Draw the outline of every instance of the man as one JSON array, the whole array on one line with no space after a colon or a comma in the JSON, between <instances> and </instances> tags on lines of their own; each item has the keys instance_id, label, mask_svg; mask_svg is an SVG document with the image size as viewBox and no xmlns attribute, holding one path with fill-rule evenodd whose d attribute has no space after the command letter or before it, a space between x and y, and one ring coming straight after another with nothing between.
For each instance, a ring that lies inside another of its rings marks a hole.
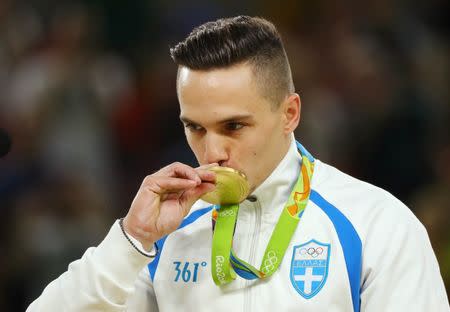
<instances>
[{"instance_id":1,"label":"man","mask_svg":"<svg viewBox=\"0 0 450 312\"><path fill-rule=\"evenodd\" d=\"M449 307L437 262L425 230L409 209L387 192L351 177L313 158L292 136L300 117L300 99L294 90L289 64L279 34L271 23L263 19L240 16L207 23L198 27L183 41L171 49L171 56L178 65L177 90L187 140L201 166L196 169L176 162L145 178L125 218L115 223L102 243L97 248L89 248L81 259L70 264L68 271L50 284L28 310L38 311L226 311L233 309L240 311L448 311ZM242 171L248 178L251 195L240 204L236 227L231 224L232 251L221 255L217 245L225 242L215 237L231 215L228 207L214 207L198 198L215 188L216 175L209 168L218 165Z\"/></svg>"}]
</instances>

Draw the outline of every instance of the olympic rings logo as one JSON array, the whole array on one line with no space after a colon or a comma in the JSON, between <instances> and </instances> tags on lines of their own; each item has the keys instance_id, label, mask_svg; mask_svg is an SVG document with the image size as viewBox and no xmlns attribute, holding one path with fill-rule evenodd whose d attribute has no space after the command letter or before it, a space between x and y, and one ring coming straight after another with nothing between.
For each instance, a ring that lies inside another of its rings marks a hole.
<instances>
[{"instance_id":1,"label":"olympic rings logo","mask_svg":"<svg viewBox=\"0 0 450 312\"><path fill-rule=\"evenodd\" d=\"M275 268L275 266L278 262L278 258L273 250L272 250L267 253L268 258L266 260L265 258L263 272L267 273L273 271Z\"/></svg>"},{"instance_id":2,"label":"olympic rings logo","mask_svg":"<svg viewBox=\"0 0 450 312\"><path fill-rule=\"evenodd\" d=\"M224 217L230 217L235 215L235 212L232 210L222 210L224 211L219 211L219 216Z\"/></svg>"},{"instance_id":3,"label":"olympic rings logo","mask_svg":"<svg viewBox=\"0 0 450 312\"><path fill-rule=\"evenodd\" d=\"M313 248L315 247L310 247L308 248L301 248L300 251L300 255L305 255L307 254L314 258L315 258L323 253L323 248L321 247Z\"/></svg>"}]
</instances>

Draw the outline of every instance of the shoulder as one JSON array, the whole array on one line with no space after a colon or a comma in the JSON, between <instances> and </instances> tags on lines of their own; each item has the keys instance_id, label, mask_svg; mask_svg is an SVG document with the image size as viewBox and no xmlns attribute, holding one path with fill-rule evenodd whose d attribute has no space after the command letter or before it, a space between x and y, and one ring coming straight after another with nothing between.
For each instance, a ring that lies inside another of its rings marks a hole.
<instances>
[{"instance_id":1,"label":"shoulder","mask_svg":"<svg viewBox=\"0 0 450 312\"><path fill-rule=\"evenodd\" d=\"M356 230L362 241L369 235L371 231L383 231L400 227L406 228L409 231L424 233L425 229L409 208L394 196L385 190L366 182L362 181L342 172L335 168L320 161L316 161L315 174L313 178L312 185L313 190L325 201L334 207L345 216Z\"/></svg>"}]
</instances>

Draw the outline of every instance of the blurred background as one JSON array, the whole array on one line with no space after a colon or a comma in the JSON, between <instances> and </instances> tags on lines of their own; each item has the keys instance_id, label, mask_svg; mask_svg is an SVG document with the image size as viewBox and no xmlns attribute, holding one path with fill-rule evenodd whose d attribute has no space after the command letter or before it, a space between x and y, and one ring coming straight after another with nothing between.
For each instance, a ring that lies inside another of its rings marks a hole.
<instances>
[{"instance_id":1,"label":"blurred background","mask_svg":"<svg viewBox=\"0 0 450 312\"><path fill-rule=\"evenodd\" d=\"M242 14L263 16L274 22L282 33L292 68L296 87L302 98L302 120L296 136L316 157L348 173L386 189L407 204L427 228L448 289L450 285L450 134L448 0L417 1L368 0L364 1L252 1L222 0L209 1L91 0L79 1L23 0L0 0L0 128L7 129L13 139L12 150L0 163L0 311L24 311L27 305L40 294L46 285L64 271L70 262L80 257L86 248L98 244L106 234L115 219L124 216L143 178L160 167L176 160L195 165L196 161L185 143L175 90L176 67L169 57L169 48L185 37L195 25L217 18Z\"/></svg>"}]
</instances>

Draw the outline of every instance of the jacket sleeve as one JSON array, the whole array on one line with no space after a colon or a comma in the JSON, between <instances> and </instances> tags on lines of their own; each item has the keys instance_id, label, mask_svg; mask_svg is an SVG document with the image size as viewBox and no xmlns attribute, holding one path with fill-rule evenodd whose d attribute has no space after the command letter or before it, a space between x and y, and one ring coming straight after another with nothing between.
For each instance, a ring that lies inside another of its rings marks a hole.
<instances>
[{"instance_id":1,"label":"jacket sleeve","mask_svg":"<svg viewBox=\"0 0 450 312\"><path fill-rule=\"evenodd\" d=\"M423 311L448 312L450 309L438 263L429 240L426 230L408 208L395 198L387 203L383 203L382 207L370 224L367 230L368 235L364 244L361 296L361 312L398 311L418 312Z\"/></svg>"},{"instance_id":2,"label":"jacket sleeve","mask_svg":"<svg viewBox=\"0 0 450 312\"><path fill-rule=\"evenodd\" d=\"M153 285L151 281L149 271L147 266L140 272L135 284L135 290L129 297L126 305L129 312L141 312L139 311L148 312L146 311L154 312L158 311L158 307L154 290Z\"/></svg>"},{"instance_id":3,"label":"jacket sleeve","mask_svg":"<svg viewBox=\"0 0 450 312\"><path fill-rule=\"evenodd\" d=\"M40 296L28 307L27 312L47 311L45 312L60 311L138 311L127 307L128 301L135 293L148 293L148 290L139 288L149 286L138 282L139 271L143 271L150 259L138 253L127 240L123 234L117 220L105 238L98 247L92 247L87 249L82 258L73 262L69 265L68 270L48 285ZM150 306L155 300L146 303L148 311L158 311L156 306ZM140 304L137 296L132 303L136 306ZM144 296L138 298L144 300Z\"/></svg>"}]
</instances>

